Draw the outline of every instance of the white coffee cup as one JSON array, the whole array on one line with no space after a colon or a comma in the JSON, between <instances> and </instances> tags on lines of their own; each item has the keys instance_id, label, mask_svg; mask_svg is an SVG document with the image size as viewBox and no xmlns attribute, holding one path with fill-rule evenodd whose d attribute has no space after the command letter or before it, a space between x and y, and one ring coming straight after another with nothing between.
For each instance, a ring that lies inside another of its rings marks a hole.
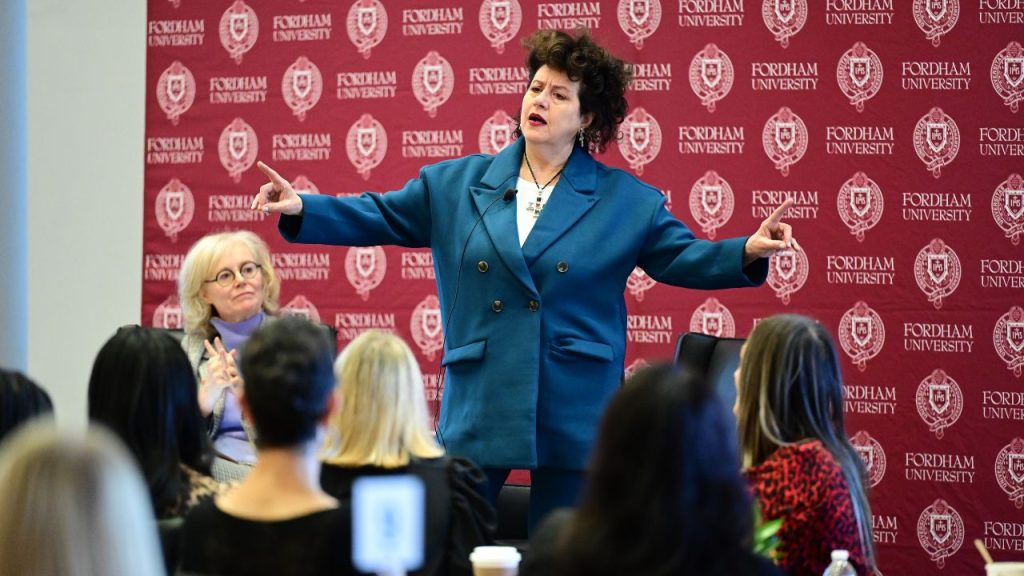
<instances>
[{"instance_id":1,"label":"white coffee cup","mask_svg":"<svg viewBox=\"0 0 1024 576\"><path fill-rule=\"evenodd\" d=\"M507 546L477 546L470 555L474 576L517 576L521 555L515 547Z\"/></svg>"},{"instance_id":2,"label":"white coffee cup","mask_svg":"<svg viewBox=\"0 0 1024 576\"><path fill-rule=\"evenodd\" d=\"M994 562L986 565L985 564L986 576L1024 576L1024 562Z\"/></svg>"}]
</instances>

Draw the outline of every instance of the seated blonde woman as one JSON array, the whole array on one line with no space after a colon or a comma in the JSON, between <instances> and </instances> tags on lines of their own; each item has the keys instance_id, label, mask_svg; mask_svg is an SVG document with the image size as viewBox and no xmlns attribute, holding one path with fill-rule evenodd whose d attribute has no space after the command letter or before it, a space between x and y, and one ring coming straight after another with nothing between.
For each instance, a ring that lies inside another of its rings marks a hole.
<instances>
[{"instance_id":1,"label":"seated blonde woman","mask_svg":"<svg viewBox=\"0 0 1024 576\"><path fill-rule=\"evenodd\" d=\"M784 518L780 533L779 564L792 576L817 576L829 565L831 550L846 549L858 574L873 574L875 562L865 466L847 438L844 421L843 384L838 355L828 330L811 318L798 315L777 315L759 321L741 351L741 358L735 374L738 394L735 408L741 449L746 473L766 519Z\"/></svg>"},{"instance_id":2,"label":"seated blonde woman","mask_svg":"<svg viewBox=\"0 0 1024 576\"><path fill-rule=\"evenodd\" d=\"M0 453L0 574L43 576L156 576L164 574L154 519L145 485L130 456L114 436L98 428L75 434L59 432L49 421L26 424L4 441Z\"/></svg>"},{"instance_id":3,"label":"seated blonde woman","mask_svg":"<svg viewBox=\"0 0 1024 576\"><path fill-rule=\"evenodd\" d=\"M238 367L242 346L256 329L270 320L279 310L280 281L273 268L269 249L264 241L248 230L207 235L196 242L186 255L178 280L179 294L186 334L182 344L189 358L199 386L199 403L218 457L213 466L214 477L220 480L237 480L244 476L256 458L251 428L242 420L238 397L243 380Z\"/></svg>"},{"instance_id":4,"label":"seated blonde woman","mask_svg":"<svg viewBox=\"0 0 1024 576\"><path fill-rule=\"evenodd\" d=\"M360 476L412 474L423 480L426 489L425 566L411 575L471 575L472 571L468 556L475 546L491 544L496 523L494 510L481 494L487 478L473 463L465 459L446 456L431 434L420 370L411 350L399 337L372 329L360 335L347 346L335 363L337 410L330 420L323 452L324 464L321 470L321 484L325 491L344 502L350 501L353 481Z\"/></svg>"}]
</instances>

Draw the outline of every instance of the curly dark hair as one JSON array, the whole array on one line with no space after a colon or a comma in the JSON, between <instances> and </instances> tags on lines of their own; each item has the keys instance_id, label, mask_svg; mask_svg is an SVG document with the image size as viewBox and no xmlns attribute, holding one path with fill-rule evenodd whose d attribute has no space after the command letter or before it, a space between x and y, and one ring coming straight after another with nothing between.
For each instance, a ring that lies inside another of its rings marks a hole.
<instances>
[{"instance_id":1,"label":"curly dark hair","mask_svg":"<svg viewBox=\"0 0 1024 576\"><path fill-rule=\"evenodd\" d=\"M552 69L566 73L571 81L581 81L579 96L581 114L593 114L592 122L584 132L585 148L603 152L609 143L617 137L617 128L624 119L629 107L625 93L632 76L632 70L620 59L614 56L594 41L586 30L578 30L574 36L562 31L540 30L523 39L523 46L529 50L526 62L531 82L539 69L545 65Z\"/></svg>"}]
</instances>

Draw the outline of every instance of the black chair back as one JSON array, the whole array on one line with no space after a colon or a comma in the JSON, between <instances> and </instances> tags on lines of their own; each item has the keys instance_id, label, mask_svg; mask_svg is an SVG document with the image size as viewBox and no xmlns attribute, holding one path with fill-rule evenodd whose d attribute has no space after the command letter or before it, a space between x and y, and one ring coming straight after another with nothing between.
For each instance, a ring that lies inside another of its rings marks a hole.
<instances>
[{"instance_id":1,"label":"black chair back","mask_svg":"<svg viewBox=\"0 0 1024 576\"><path fill-rule=\"evenodd\" d=\"M746 339L738 338L720 338L696 332L683 333L678 339L675 354L676 365L682 371L702 378L713 386L725 406L731 408L736 400L736 392L734 374L739 362L740 351Z\"/></svg>"}]
</instances>

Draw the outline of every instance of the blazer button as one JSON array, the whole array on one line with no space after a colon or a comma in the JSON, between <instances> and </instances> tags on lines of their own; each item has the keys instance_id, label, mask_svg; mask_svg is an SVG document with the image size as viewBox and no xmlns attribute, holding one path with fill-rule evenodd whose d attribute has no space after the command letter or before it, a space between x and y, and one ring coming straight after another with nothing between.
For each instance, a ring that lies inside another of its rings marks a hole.
<instances>
[{"instance_id":1,"label":"blazer button","mask_svg":"<svg viewBox=\"0 0 1024 576\"><path fill-rule=\"evenodd\" d=\"M538 301L534 300L530 300L528 306L528 307L531 312L535 312L539 310L540 305Z\"/></svg>"},{"instance_id":2,"label":"blazer button","mask_svg":"<svg viewBox=\"0 0 1024 576\"><path fill-rule=\"evenodd\" d=\"M558 272L563 273L567 272L567 271L569 267L568 263L564 261L559 261L561 262L558 262L556 267Z\"/></svg>"},{"instance_id":3,"label":"blazer button","mask_svg":"<svg viewBox=\"0 0 1024 576\"><path fill-rule=\"evenodd\" d=\"M478 271L482 273L486 273L488 271L489 267L487 261L483 260L480 260L477 265Z\"/></svg>"},{"instance_id":4,"label":"blazer button","mask_svg":"<svg viewBox=\"0 0 1024 576\"><path fill-rule=\"evenodd\" d=\"M494 300L491 305L491 309L495 312L501 312L503 309L503 304L501 300Z\"/></svg>"}]
</instances>

